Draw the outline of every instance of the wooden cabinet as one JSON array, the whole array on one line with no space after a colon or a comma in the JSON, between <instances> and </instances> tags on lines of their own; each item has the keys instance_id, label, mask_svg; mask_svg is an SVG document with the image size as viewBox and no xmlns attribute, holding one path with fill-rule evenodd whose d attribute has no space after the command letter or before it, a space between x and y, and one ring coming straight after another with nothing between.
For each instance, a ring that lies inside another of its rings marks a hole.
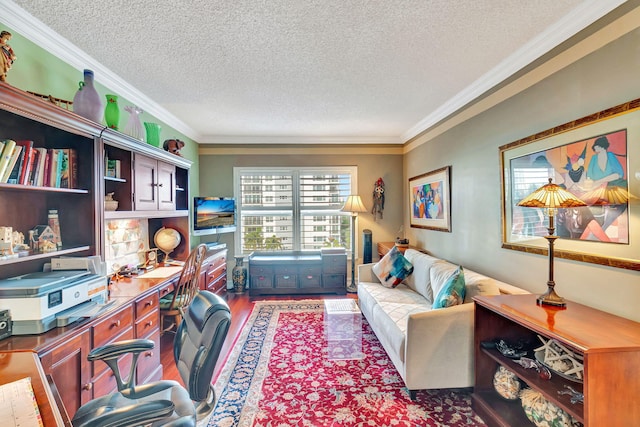
<instances>
[{"instance_id":1,"label":"wooden cabinet","mask_svg":"<svg viewBox=\"0 0 640 427\"><path fill-rule=\"evenodd\" d=\"M90 332L86 330L71 337L45 353L40 355L41 362L46 374L51 375L59 391L68 414L72 417L80 406L93 399L92 364L86 359L91 346Z\"/></svg>"},{"instance_id":2,"label":"wooden cabinet","mask_svg":"<svg viewBox=\"0 0 640 427\"><path fill-rule=\"evenodd\" d=\"M226 247L219 247L208 251L202 266L199 281L199 288L202 290L208 290L214 293L221 295L225 293L227 288L227 251Z\"/></svg>"},{"instance_id":3,"label":"wooden cabinet","mask_svg":"<svg viewBox=\"0 0 640 427\"><path fill-rule=\"evenodd\" d=\"M640 323L619 317L569 301L565 309L536 305L536 295L503 295L488 297L475 297L475 384L472 401L474 411L490 426L534 426L526 417L519 401L507 401L501 398L493 388L493 376L498 366L503 366L513 372L529 387L540 392L545 398L563 409L587 427L619 427L636 425L640 419L640 381L636 378L640 368ZM525 369L496 350L483 348L479 343L501 339L516 342L521 340L539 343L538 335L548 339L553 339L584 357L584 378L582 383L569 380L553 373L550 380L541 379L535 369ZM566 391L567 385L584 394L584 403L572 403L569 395L559 393Z\"/></svg>"},{"instance_id":4,"label":"wooden cabinet","mask_svg":"<svg viewBox=\"0 0 640 427\"><path fill-rule=\"evenodd\" d=\"M176 210L175 181L176 169L175 165L169 164L143 155L134 154L134 210L152 210L171 211Z\"/></svg>"},{"instance_id":5,"label":"wooden cabinet","mask_svg":"<svg viewBox=\"0 0 640 427\"><path fill-rule=\"evenodd\" d=\"M347 261L345 251L332 252L318 251L299 252L295 251L269 252L255 252L250 255L248 265L249 289L250 295L275 294L346 293L346 275Z\"/></svg>"}]
</instances>

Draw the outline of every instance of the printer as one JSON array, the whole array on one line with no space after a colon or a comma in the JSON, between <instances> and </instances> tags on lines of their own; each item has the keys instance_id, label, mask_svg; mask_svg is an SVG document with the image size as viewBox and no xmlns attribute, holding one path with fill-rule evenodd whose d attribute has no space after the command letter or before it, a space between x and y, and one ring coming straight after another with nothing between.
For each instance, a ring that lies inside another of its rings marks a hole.
<instances>
[{"instance_id":1,"label":"printer","mask_svg":"<svg viewBox=\"0 0 640 427\"><path fill-rule=\"evenodd\" d=\"M107 305L108 295L108 281L106 276L97 274L102 269L93 265L97 260L88 258L70 258L65 262L53 258L50 271L37 272L0 280L0 310L9 310L11 314L12 328L12 335L40 334L59 326L65 326L81 318L92 317Z\"/></svg>"}]
</instances>

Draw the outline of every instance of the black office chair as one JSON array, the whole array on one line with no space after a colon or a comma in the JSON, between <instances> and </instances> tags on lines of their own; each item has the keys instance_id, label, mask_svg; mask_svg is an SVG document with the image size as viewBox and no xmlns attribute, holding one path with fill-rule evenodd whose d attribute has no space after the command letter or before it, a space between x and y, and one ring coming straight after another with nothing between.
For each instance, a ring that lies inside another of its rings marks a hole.
<instances>
[{"instance_id":1,"label":"black office chair","mask_svg":"<svg viewBox=\"0 0 640 427\"><path fill-rule=\"evenodd\" d=\"M106 396L99 397L83 405L76 413L72 421L73 427L136 426L144 425L174 427L196 426L196 421L204 418L213 410L215 403L215 393L211 383L214 369L229 329L231 315L227 303L220 297L208 291L200 291L194 298L183 317L174 339L174 357L178 370L186 388L171 380L164 380L142 385L135 385L135 371L138 358L141 353L153 348L154 342L150 340L135 339L109 344L92 350L87 358L91 361L103 360L114 373L117 383L118 391ZM132 366L127 379L123 380L117 364L118 358L129 353L133 354Z\"/></svg>"}]
</instances>

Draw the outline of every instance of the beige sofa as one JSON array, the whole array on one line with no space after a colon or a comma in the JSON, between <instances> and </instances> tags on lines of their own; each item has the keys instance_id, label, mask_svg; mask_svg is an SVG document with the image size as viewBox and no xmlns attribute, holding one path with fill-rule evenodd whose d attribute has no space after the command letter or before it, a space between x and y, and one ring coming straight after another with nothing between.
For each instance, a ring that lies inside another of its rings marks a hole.
<instances>
[{"instance_id":1,"label":"beige sofa","mask_svg":"<svg viewBox=\"0 0 640 427\"><path fill-rule=\"evenodd\" d=\"M458 266L409 248L404 254L414 267L413 273L395 288L383 287L372 270L373 264L359 265L358 288L358 300L362 312L403 379L413 399L418 389L465 388L474 386L473 358L474 308L472 297L476 295L515 294L527 293L526 291L464 268L466 295L463 304L447 308L431 309L432 301Z\"/></svg>"}]
</instances>

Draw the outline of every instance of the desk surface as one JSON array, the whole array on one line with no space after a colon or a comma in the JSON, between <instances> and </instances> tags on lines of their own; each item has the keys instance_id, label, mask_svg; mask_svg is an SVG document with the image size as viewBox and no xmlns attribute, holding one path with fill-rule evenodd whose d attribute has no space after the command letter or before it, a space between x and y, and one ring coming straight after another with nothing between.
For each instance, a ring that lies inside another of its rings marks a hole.
<instances>
[{"instance_id":1,"label":"desk surface","mask_svg":"<svg viewBox=\"0 0 640 427\"><path fill-rule=\"evenodd\" d=\"M0 383L4 384L19 380L26 377L30 377L32 386L43 422L45 427L70 425L68 418L58 407L55 398L54 393L48 383L39 359L36 353L25 351L19 351L17 352L0 352Z\"/></svg>"}]
</instances>

